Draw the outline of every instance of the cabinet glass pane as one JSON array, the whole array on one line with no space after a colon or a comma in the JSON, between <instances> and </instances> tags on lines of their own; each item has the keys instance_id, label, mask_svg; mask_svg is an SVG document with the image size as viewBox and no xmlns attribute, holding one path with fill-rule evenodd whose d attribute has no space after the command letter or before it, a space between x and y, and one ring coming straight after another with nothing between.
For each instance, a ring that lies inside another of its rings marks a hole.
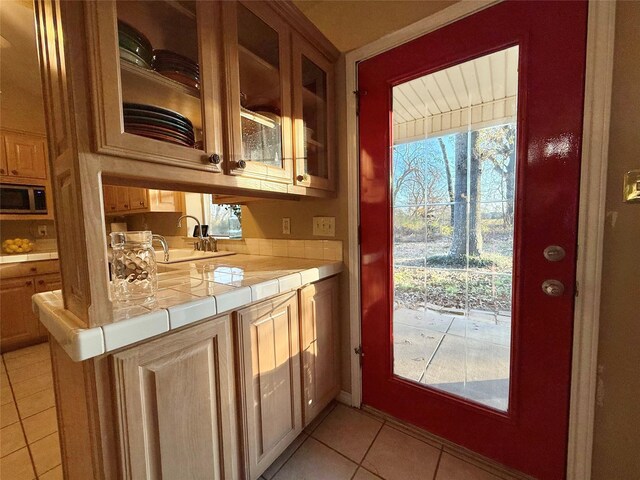
<instances>
[{"instance_id":1,"label":"cabinet glass pane","mask_svg":"<svg viewBox=\"0 0 640 480\"><path fill-rule=\"evenodd\" d=\"M303 160L304 170L307 174L327 178L328 176L328 166L326 146L327 138L327 82L326 73L303 54L302 59L302 116L304 128L303 132L304 142Z\"/></svg>"},{"instance_id":2,"label":"cabinet glass pane","mask_svg":"<svg viewBox=\"0 0 640 480\"><path fill-rule=\"evenodd\" d=\"M199 49L195 1L179 1L150 2L144 1L117 1L118 35L123 104L124 132L192 148L203 149L202 114L200 87Z\"/></svg>"},{"instance_id":3,"label":"cabinet glass pane","mask_svg":"<svg viewBox=\"0 0 640 480\"><path fill-rule=\"evenodd\" d=\"M252 12L242 5L238 3L238 44L241 115L242 137L242 159L282 168L282 147L281 114L282 109L279 55L279 34Z\"/></svg>"}]
</instances>

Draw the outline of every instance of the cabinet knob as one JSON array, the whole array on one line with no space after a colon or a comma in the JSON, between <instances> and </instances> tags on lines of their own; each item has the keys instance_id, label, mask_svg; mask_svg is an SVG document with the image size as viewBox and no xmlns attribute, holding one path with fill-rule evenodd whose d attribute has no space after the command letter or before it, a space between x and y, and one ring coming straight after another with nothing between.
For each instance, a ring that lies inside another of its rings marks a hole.
<instances>
[{"instance_id":1,"label":"cabinet knob","mask_svg":"<svg viewBox=\"0 0 640 480\"><path fill-rule=\"evenodd\" d=\"M296 177L297 181L301 182L302 181L305 179L303 175L299 175Z\"/></svg>"},{"instance_id":2,"label":"cabinet knob","mask_svg":"<svg viewBox=\"0 0 640 480\"><path fill-rule=\"evenodd\" d=\"M240 160L236 162L236 164L237 168L242 169L246 168L246 161L244 160Z\"/></svg>"},{"instance_id":3,"label":"cabinet knob","mask_svg":"<svg viewBox=\"0 0 640 480\"><path fill-rule=\"evenodd\" d=\"M5 174L5 170L4 169L0 169L0 174Z\"/></svg>"},{"instance_id":4,"label":"cabinet knob","mask_svg":"<svg viewBox=\"0 0 640 480\"><path fill-rule=\"evenodd\" d=\"M140 206L144 206L144 201L141 201L139 202Z\"/></svg>"},{"instance_id":5,"label":"cabinet knob","mask_svg":"<svg viewBox=\"0 0 640 480\"><path fill-rule=\"evenodd\" d=\"M31 267L30 270L32 272L37 272L37 267Z\"/></svg>"},{"instance_id":6,"label":"cabinet knob","mask_svg":"<svg viewBox=\"0 0 640 480\"><path fill-rule=\"evenodd\" d=\"M124 204L123 207L125 208L129 208L128 204Z\"/></svg>"},{"instance_id":7,"label":"cabinet knob","mask_svg":"<svg viewBox=\"0 0 640 480\"><path fill-rule=\"evenodd\" d=\"M216 153L213 154L208 157L209 164L210 163L216 165L220 164L222 159L220 155Z\"/></svg>"},{"instance_id":8,"label":"cabinet knob","mask_svg":"<svg viewBox=\"0 0 640 480\"><path fill-rule=\"evenodd\" d=\"M26 284L26 286L30 286L32 285L32 281L27 281Z\"/></svg>"},{"instance_id":9,"label":"cabinet knob","mask_svg":"<svg viewBox=\"0 0 640 480\"><path fill-rule=\"evenodd\" d=\"M114 206L109 207L112 209L110 210L114 210L117 208Z\"/></svg>"},{"instance_id":10,"label":"cabinet knob","mask_svg":"<svg viewBox=\"0 0 640 480\"><path fill-rule=\"evenodd\" d=\"M45 283L45 281L43 280L39 280L38 283L40 285L44 285Z\"/></svg>"},{"instance_id":11,"label":"cabinet knob","mask_svg":"<svg viewBox=\"0 0 640 480\"><path fill-rule=\"evenodd\" d=\"M14 175L18 175L18 171L16 170L11 170L11 173Z\"/></svg>"}]
</instances>

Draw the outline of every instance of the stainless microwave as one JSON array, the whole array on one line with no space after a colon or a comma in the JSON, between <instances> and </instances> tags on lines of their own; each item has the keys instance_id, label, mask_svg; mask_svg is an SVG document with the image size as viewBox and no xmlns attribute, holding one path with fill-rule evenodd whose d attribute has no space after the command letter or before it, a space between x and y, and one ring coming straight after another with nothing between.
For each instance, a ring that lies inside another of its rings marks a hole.
<instances>
[{"instance_id":1,"label":"stainless microwave","mask_svg":"<svg viewBox=\"0 0 640 480\"><path fill-rule=\"evenodd\" d=\"M41 186L18 185L8 184L0 184L0 213L5 214L39 214L37 215L47 214L47 209L46 192L45 187Z\"/></svg>"}]
</instances>

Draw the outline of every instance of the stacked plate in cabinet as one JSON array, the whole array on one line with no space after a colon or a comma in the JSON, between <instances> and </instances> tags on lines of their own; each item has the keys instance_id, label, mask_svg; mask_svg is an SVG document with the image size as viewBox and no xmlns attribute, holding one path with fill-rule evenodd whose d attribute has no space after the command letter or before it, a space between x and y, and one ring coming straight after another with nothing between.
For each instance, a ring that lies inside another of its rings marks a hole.
<instances>
[{"instance_id":1,"label":"stacked plate in cabinet","mask_svg":"<svg viewBox=\"0 0 640 480\"><path fill-rule=\"evenodd\" d=\"M144 68L151 68L153 57L153 50L150 42L143 34L121 20L118 20L118 38L120 54L120 58L126 61Z\"/></svg>"},{"instance_id":2,"label":"stacked plate in cabinet","mask_svg":"<svg viewBox=\"0 0 640 480\"><path fill-rule=\"evenodd\" d=\"M191 121L177 112L156 106L132 103L123 103L124 128L125 132L172 143L188 147L194 147L195 139L193 126Z\"/></svg>"},{"instance_id":3,"label":"stacked plate in cabinet","mask_svg":"<svg viewBox=\"0 0 640 480\"><path fill-rule=\"evenodd\" d=\"M167 50L158 49L153 51L153 55L152 68L159 73L180 83L194 88L199 89L200 81L199 67L197 63L186 57L177 53Z\"/></svg>"}]
</instances>

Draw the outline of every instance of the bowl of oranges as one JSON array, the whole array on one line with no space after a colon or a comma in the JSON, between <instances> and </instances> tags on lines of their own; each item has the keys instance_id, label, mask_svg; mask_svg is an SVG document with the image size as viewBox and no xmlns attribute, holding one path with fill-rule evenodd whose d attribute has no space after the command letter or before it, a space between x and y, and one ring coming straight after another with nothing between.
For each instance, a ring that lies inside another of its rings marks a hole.
<instances>
[{"instance_id":1,"label":"bowl of oranges","mask_svg":"<svg viewBox=\"0 0 640 480\"><path fill-rule=\"evenodd\" d=\"M34 247L34 242L28 239L24 238L17 238L13 239L8 239L2 242L2 251L7 254L16 254L27 253L32 251Z\"/></svg>"}]
</instances>

